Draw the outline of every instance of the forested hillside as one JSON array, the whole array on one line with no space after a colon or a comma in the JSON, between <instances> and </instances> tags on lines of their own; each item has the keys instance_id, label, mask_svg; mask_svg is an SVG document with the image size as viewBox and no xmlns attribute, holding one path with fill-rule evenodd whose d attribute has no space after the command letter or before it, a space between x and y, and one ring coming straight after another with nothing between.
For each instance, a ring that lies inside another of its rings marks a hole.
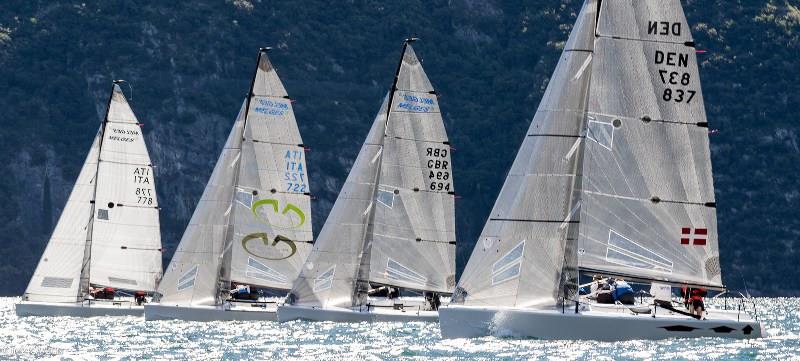
<instances>
[{"instance_id":1,"label":"forested hillside","mask_svg":"<svg viewBox=\"0 0 800 361\"><path fill-rule=\"evenodd\" d=\"M313 149L308 154L315 230L319 230L391 82L404 36L414 35L423 39L414 46L440 96L442 110L453 147L454 179L457 194L458 262L463 267L539 102L580 7L582 0L319 1L202 0L187 2L121 0L103 1L39 1L7 0L0 2L0 185L0 294L20 294L24 289L65 202L102 117L112 79L126 79L132 87L124 89L144 128L156 169L167 262L193 210L247 90L259 46L274 46L270 55L292 98L305 143ZM692 0L683 2L700 54L702 82L710 126L719 218L719 231L724 281L734 289L747 285L752 294L800 295L800 216L800 149L798 145L800 88L800 3L796 0Z\"/></svg>"}]
</instances>

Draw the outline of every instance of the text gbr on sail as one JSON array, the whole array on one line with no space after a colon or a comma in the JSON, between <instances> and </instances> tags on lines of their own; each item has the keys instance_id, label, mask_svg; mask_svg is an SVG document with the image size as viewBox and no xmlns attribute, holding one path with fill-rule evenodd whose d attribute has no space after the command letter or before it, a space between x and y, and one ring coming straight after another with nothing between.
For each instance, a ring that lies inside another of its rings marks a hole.
<instances>
[{"instance_id":1,"label":"text gbr on sail","mask_svg":"<svg viewBox=\"0 0 800 361\"><path fill-rule=\"evenodd\" d=\"M655 21L649 21L648 26L648 35L668 35L681 36L681 22Z\"/></svg>"}]
</instances>

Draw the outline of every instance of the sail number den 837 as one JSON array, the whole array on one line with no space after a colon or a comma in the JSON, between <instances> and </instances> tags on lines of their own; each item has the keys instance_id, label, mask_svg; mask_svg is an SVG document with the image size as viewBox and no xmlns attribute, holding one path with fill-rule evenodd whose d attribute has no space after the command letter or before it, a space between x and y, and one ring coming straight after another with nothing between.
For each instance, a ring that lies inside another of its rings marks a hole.
<instances>
[{"instance_id":1,"label":"sail number den 837","mask_svg":"<svg viewBox=\"0 0 800 361\"><path fill-rule=\"evenodd\" d=\"M692 77L688 70L690 57L688 53L655 50L654 63L660 67L668 67L658 69L658 75L661 82L665 87L661 95L661 99L666 102L673 102L690 104L697 92L696 90L687 89L692 85Z\"/></svg>"},{"instance_id":2,"label":"sail number den 837","mask_svg":"<svg viewBox=\"0 0 800 361\"><path fill-rule=\"evenodd\" d=\"M448 148L440 148L428 147L426 150L428 174L429 182L429 190L434 191L450 191L451 187L450 178L451 178L448 157Z\"/></svg>"}]
</instances>

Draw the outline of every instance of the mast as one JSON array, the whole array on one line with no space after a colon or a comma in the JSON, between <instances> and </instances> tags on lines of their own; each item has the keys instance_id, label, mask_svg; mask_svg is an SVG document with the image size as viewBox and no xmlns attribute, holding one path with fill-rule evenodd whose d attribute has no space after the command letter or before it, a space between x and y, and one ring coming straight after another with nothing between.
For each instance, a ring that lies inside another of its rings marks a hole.
<instances>
[{"instance_id":1,"label":"mast","mask_svg":"<svg viewBox=\"0 0 800 361\"><path fill-rule=\"evenodd\" d=\"M217 293L218 303L222 302L222 292L226 290L220 287L222 282L227 282L227 289L230 290L232 282L229 270L232 256L232 245L235 220L235 212L231 209L228 224L228 230L226 233L226 242L224 243L222 256L223 260L220 264L220 268L218 274L219 279ZM251 100L254 95L253 91L258 70L262 54L267 52L273 48L269 47L261 47L258 53L255 70L254 69L245 103L245 107L242 127L241 142L246 141L245 136ZM241 159L241 151L242 147L240 143L236 167L234 174L233 186L231 190L233 196L231 198L231 207L233 206L237 190L242 160ZM223 280L223 278L227 272L227 280Z\"/></svg>"},{"instance_id":2,"label":"mast","mask_svg":"<svg viewBox=\"0 0 800 361\"><path fill-rule=\"evenodd\" d=\"M113 80L111 91L108 99L106 112L101 124L99 145L97 157L97 162L95 170L95 177L91 205L91 214L89 220L88 229L81 276L81 287L79 287L78 301L80 301L81 296L86 295L90 288L90 271L91 247L94 229L93 225L95 218L97 187L99 180L99 169L101 158L103 143L104 145L105 132L108 121L108 117L115 88L118 84L124 82L124 80Z\"/></svg>"}]
</instances>

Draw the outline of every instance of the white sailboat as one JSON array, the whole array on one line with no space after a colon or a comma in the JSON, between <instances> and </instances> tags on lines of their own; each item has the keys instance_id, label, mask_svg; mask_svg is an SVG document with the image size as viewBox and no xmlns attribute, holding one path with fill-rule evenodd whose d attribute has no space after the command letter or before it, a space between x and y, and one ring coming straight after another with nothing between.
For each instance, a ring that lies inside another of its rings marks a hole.
<instances>
[{"instance_id":1,"label":"white sailboat","mask_svg":"<svg viewBox=\"0 0 800 361\"><path fill-rule=\"evenodd\" d=\"M716 214L707 125L693 40L679 0L586 0L535 117L448 307L440 309L441 336L451 338L497 335L551 339L591 339L604 341L682 337L761 337L760 322L740 311L710 310L699 320L668 301L633 305L602 305L577 294L579 274L618 277L637 282L667 285L667 300L671 285L723 290L719 259Z\"/></svg>"},{"instance_id":2,"label":"white sailboat","mask_svg":"<svg viewBox=\"0 0 800 361\"><path fill-rule=\"evenodd\" d=\"M155 289L162 273L159 210L154 181L153 169L140 126L117 82L114 82L106 115L42 257L16 310L18 316L71 316L142 315L142 304Z\"/></svg>"},{"instance_id":3,"label":"white sailboat","mask_svg":"<svg viewBox=\"0 0 800 361\"><path fill-rule=\"evenodd\" d=\"M306 171L305 150L293 112L291 101L267 55L268 48L262 48L259 52L256 70L247 96L202 196L158 289L159 303L146 305L146 320L177 319L202 321L225 320L275 320L276 306L282 301L311 249L312 235L309 182Z\"/></svg>"},{"instance_id":4,"label":"white sailboat","mask_svg":"<svg viewBox=\"0 0 800 361\"><path fill-rule=\"evenodd\" d=\"M440 295L448 294L454 286L455 259L454 196L449 143L439 109L438 99L410 43L415 39L406 39L392 88L387 95L344 185L304 267L284 305L278 308L278 319L282 322L298 319L347 322L370 321L436 321Z\"/></svg>"}]
</instances>

